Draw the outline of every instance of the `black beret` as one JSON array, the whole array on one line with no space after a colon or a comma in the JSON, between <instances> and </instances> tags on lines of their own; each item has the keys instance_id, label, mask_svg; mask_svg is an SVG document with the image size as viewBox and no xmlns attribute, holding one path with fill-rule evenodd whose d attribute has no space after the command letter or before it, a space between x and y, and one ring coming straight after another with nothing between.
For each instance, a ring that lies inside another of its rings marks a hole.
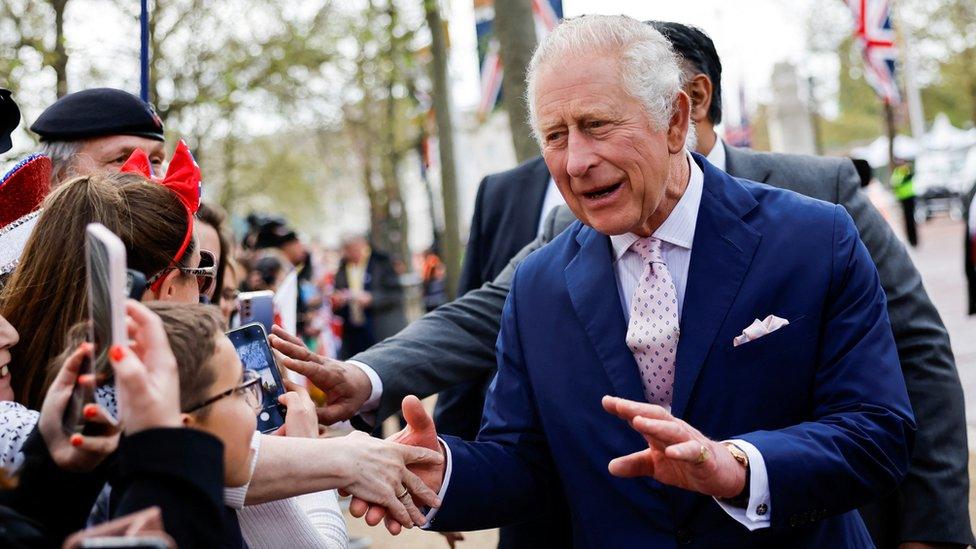
<instances>
[{"instance_id":1,"label":"black beret","mask_svg":"<svg viewBox=\"0 0 976 549\"><path fill-rule=\"evenodd\" d=\"M19 124L20 120L20 112L18 107L11 97L11 91L0 88L0 153L6 152L12 148L12 144L10 136Z\"/></svg>"},{"instance_id":2,"label":"black beret","mask_svg":"<svg viewBox=\"0 0 976 549\"><path fill-rule=\"evenodd\" d=\"M151 106L130 93L121 90L109 88L94 88L66 95L47 108L29 129L39 135L42 141L71 141L109 135L133 135L163 141L164 137L162 122Z\"/></svg>"}]
</instances>

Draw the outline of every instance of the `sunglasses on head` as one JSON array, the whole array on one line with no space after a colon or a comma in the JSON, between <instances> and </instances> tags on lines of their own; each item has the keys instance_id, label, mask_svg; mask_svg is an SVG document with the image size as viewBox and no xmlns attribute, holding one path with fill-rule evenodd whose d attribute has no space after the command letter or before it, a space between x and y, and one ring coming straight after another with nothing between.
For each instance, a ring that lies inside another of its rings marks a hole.
<instances>
[{"instance_id":1,"label":"sunglasses on head","mask_svg":"<svg viewBox=\"0 0 976 549\"><path fill-rule=\"evenodd\" d=\"M187 276L196 276L199 294L209 296L215 286L216 266L216 258L214 253L206 250L200 250L200 259L199 266L194 268L190 267L172 266L167 267L158 272L147 280L146 284L151 288L158 293L164 276L169 272L176 270Z\"/></svg>"}]
</instances>

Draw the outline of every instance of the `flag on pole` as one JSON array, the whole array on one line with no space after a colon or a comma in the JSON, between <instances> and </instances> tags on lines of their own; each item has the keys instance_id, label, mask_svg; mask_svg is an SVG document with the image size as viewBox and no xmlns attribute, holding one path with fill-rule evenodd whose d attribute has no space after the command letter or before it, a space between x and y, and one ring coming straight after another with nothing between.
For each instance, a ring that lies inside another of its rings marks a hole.
<instances>
[{"instance_id":1,"label":"flag on pole","mask_svg":"<svg viewBox=\"0 0 976 549\"><path fill-rule=\"evenodd\" d=\"M901 100L896 78L896 68L897 50L891 12L891 0L846 0L855 17L855 29L854 38L860 49L865 63L865 72L867 80L884 102L890 105L898 105Z\"/></svg>"},{"instance_id":2,"label":"flag on pole","mask_svg":"<svg viewBox=\"0 0 976 549\"><path fill-rule=\"evenodd\" d=\"M499 52L498 42L493 32L494 6L493 0L474 0L476 30L481 78L481 93L477 111L478 118L483 121L496 106L500 99L504 72ZM562 0L525 0L531 2L537 34L540 40L552 30L562 17Z\"/></svg>"}]
</instances>

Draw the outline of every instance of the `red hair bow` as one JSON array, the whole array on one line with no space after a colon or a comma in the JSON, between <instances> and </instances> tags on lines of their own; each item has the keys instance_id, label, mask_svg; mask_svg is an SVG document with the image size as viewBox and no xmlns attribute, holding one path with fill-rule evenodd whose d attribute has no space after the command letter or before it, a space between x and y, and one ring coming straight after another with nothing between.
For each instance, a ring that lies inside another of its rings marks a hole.
<instances>
[{"instance_id":1,"label":"red hair bow","mask_svg":"<svg viewBox=\"0 0 976 549\"><path fill-rule=\"evenodd\" d=\"M140 174L163 185L175 193L181 202L191 214L195 214L199 207L201 195L201 171L184 141L180 139L165 175L162 179L156 178L152 171L151 163L146 152L141 149L135 149L120 169L121 172Z\"/></svg>"},{"instance_id":2,"label":"red hair bow","mask_svg":"<svg viewBox=\"0 0 976 549\"><path fill-rule=\"evenodd\" d=\"M141 149L135 149L119 171L126 173L135 173L143 176L164 186L173 192L187 211L187 230L182 244L171 263L171 267L177 265L182 258L192 241L194 216L199 208L202 191L200 169L184 141L180 139L165 175L162 179L156 178L153 173L151 163L146 152ZM163 279L159 278L154 285L161 284ZM159 287L154 287L154 291L159 291Z\"/></svg>"}]
</instances>

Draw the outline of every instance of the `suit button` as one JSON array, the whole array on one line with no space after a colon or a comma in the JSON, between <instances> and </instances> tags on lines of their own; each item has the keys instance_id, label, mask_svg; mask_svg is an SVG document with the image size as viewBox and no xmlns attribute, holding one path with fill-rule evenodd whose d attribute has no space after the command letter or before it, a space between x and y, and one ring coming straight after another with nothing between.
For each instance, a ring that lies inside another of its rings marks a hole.
<instances>
[{"instance_id":1,"label":"suit button","mask_svg":"<svg viewBox=\"0 0 976 549\"><path fill-rule=\"evenodd\" d=\"M768 513L768 508L767 504L763 503L763 504L758 505L756 509L756 514L759 516L764 516Z\"/></svg>"},{"instance_id":2,"label":"suit button","mask_svg":"<svg viewBox=\"0 0 976 549\"><path fill-rule=\"evenodd\" d=\"M683 545L687 545L691 543L692 539L691 532L683 528L679 528L675 534L676 540L679 544Z\"/></svg>"}]
</instances>

